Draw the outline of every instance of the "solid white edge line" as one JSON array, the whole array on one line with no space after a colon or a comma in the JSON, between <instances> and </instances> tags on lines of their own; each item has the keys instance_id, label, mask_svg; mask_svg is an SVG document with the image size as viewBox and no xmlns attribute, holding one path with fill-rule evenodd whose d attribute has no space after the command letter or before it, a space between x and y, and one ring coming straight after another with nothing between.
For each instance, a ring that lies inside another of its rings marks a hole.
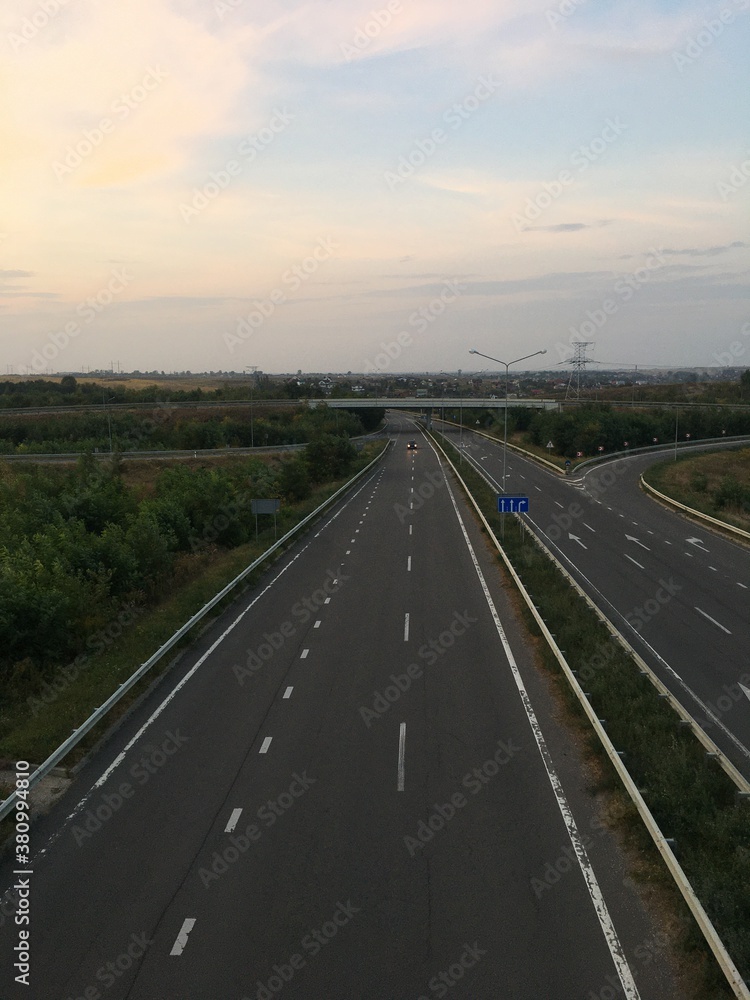
<instances>
[{"instance_id":1,"label":"solid white edge line","mask_svg":"<svg viewBox=\"0 0 750 1000\"><path fill-rule=\"evenodd\" d=\"M406 728L406 722L400 723L399 740L398 765L398 773L397 790L403 793L405 785L405 750Z\"/></svg>"},{"instance_id":2,"label":"solid white edge line","mask_svg":"<svg viewBox=\"0 0 750 1000\"><path fill-rule=\"evenodd\" d=\"M187 943L187 939L196 922L196 918L186 918L181 928L170 952L170 956L181 956Z\"/></svg>"},{"instance_id":3,"label":"solid white edge line","mask_svg":"<svg viewBox=\"0 0 750 1000\"><path fill-rule=\"evenodd\" d=\"M609 951L616 969L626 1000L640 1000L640 995L605 901L559 778L555 770L548 748L520 674L502 624L457 505L451 486L446 476L446 486L473 563L502 644L533 734L570 839Z\"/></svg>"},{"instance_id":4,"label":"solid white edge line","mask_svg":"<svg viewBox=\"0 0 750 1000\"><path fill-rule=\"evenodd\" d=\"M310 539L248 605L216 640L177 684L116 757L66 818L60 829L82 809L92 794L106 782L111 774L122 762L130 750L155 720L159 717L169 704L215 650L242 620L252 608L275 584L312 544L314 539ZM330 526L369 483L369 478L326 522L321 531Z\"/></svg>"},{"instance_id":5,"label":"solid white edge line","mask_svg":"<svg viewBox=\"0 0 750 1000\"><path fill-rule=\"evenodd\" d=\"M237 825L239 818L243 811L243 808L235 808L232 813L230 817L224 832L226 833L230 833L234 831Z\"/></svg>"}]
</instances>

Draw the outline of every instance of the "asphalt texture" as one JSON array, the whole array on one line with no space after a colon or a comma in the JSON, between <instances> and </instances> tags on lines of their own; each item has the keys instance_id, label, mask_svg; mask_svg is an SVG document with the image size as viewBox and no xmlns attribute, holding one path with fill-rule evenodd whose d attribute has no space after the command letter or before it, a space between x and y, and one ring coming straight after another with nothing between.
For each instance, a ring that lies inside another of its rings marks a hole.
<instances>
[{"instance_id":1,"label":"asphalt texture","mask_svg":"<svg viewBox=\"0 0 750 1000\"><path fill-rule=\"evenodd\" d=\"M390 424L394 442L382 463L226 612L85 765L64 798L32 829L29 986L15 981L13 949L19 935L10 896L0 906L0 997L46 1000L253 1000L274 997L320 1000L413 1000L444 996L474 1000L586 1000L613 997L678 1000L665 937L646 911L613 834L604 825L590 774L514 614L509 588L460 491L427 440L402 416ZM11 857L2 867L2 889L17 884Z\"/></svg>"},{"instance_id":2,"label":"asphalt texture","mask_svg":"<svg viewBox=\"0 0 750 1000\"><path fill-rule=\"evenodd\" d=\"M508 449L505 460L506 492L529 496L530 512L524 516L583 588L745 776L750 780L750 548L690 519L660 503L640 488L640 475L649 465L671 459L668 453L623 457L594 466L580 476L563 477ZM490 475L502 492L503 445L469 432L462 438L467 459ZM456 428L449 429L450 438L456 439Z\"/></svg>"}]
</instances>

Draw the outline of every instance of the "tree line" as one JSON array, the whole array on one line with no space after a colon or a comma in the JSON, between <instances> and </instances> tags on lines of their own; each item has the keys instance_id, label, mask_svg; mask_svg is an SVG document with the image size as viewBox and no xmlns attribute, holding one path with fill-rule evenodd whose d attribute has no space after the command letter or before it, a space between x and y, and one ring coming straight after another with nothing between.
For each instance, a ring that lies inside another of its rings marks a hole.
<instances>
[{"instance_id":1,"label":"tree line","mask_svg":"<svg viewBox=\"0 0 750 1000\"><path fill-rule=\"evenodd\" d=\"M255 520L249 500L256 498L278 498L282 501L281 528L290 505L306 500L316 483L347 476L358 453L346 437L324 434L288 460L250 458L226 465L197 468L174 465L158 470L152 482L128 484L121 459L98 463L90 454L82 456L74 469L0 464L0 681L7 692L32 691L46 678L79 655L97 651L110 624L154 603L176 580L199 571L201 555L241 545L255 537Z\"/></svg>"}]
</instances>

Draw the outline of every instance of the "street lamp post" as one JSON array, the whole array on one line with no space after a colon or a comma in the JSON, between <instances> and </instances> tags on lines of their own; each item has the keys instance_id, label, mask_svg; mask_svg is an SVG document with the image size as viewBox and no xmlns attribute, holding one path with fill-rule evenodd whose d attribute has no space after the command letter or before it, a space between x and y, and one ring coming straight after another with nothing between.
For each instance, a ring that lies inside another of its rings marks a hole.
<instances>
[{"instance_id":1,"label":"street lamp post","mask_svg":"<svg viewBox=\"0 0 750 1000\"><path fill-rule=\"evenodd\" d=\"M117 397L113 396L106 398L106 393L103 391L103 405L107 416L109 444L111 456L113 453L113 446L111 422L111 415L109 410L107 404L115 399Z\"/></svg>"},{"instance_id":2,"label":"street lamp post","mask_svg":"<svg viewBox=\"0 0 750 1000\"><path fill-rule=\"evenodd\" d=\"M505 367L505 396L504 419L503 460L502 490L505 494L506 466L507 444L507 423L508 401L508 386L509 370L510 366L519 362L538 355L547 354L546 349L542 349L533 353L514 360L507 363L478 351L474 349L470 349L469 353L478 355L493 361Z\"/></svg>"}]
</instances>

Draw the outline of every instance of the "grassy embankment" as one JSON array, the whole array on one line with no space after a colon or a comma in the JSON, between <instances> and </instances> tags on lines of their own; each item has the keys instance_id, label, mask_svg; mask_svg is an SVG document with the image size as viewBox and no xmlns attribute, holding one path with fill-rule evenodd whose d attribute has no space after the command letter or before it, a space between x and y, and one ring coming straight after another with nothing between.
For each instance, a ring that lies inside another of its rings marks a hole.
<instances>
[{"instance_id":1,"label":"grassy embankment","mask_svg":"<svg viewBox=\"0 0 750 1000\"><path fill-rule=\"evenodd\" d=\"M644 477L648 483L671 498L694 509L750 532L750 448L741 450L723 451L691 457L687 456L653 466L646 471Z\"/></svg>"}]
</instances>

